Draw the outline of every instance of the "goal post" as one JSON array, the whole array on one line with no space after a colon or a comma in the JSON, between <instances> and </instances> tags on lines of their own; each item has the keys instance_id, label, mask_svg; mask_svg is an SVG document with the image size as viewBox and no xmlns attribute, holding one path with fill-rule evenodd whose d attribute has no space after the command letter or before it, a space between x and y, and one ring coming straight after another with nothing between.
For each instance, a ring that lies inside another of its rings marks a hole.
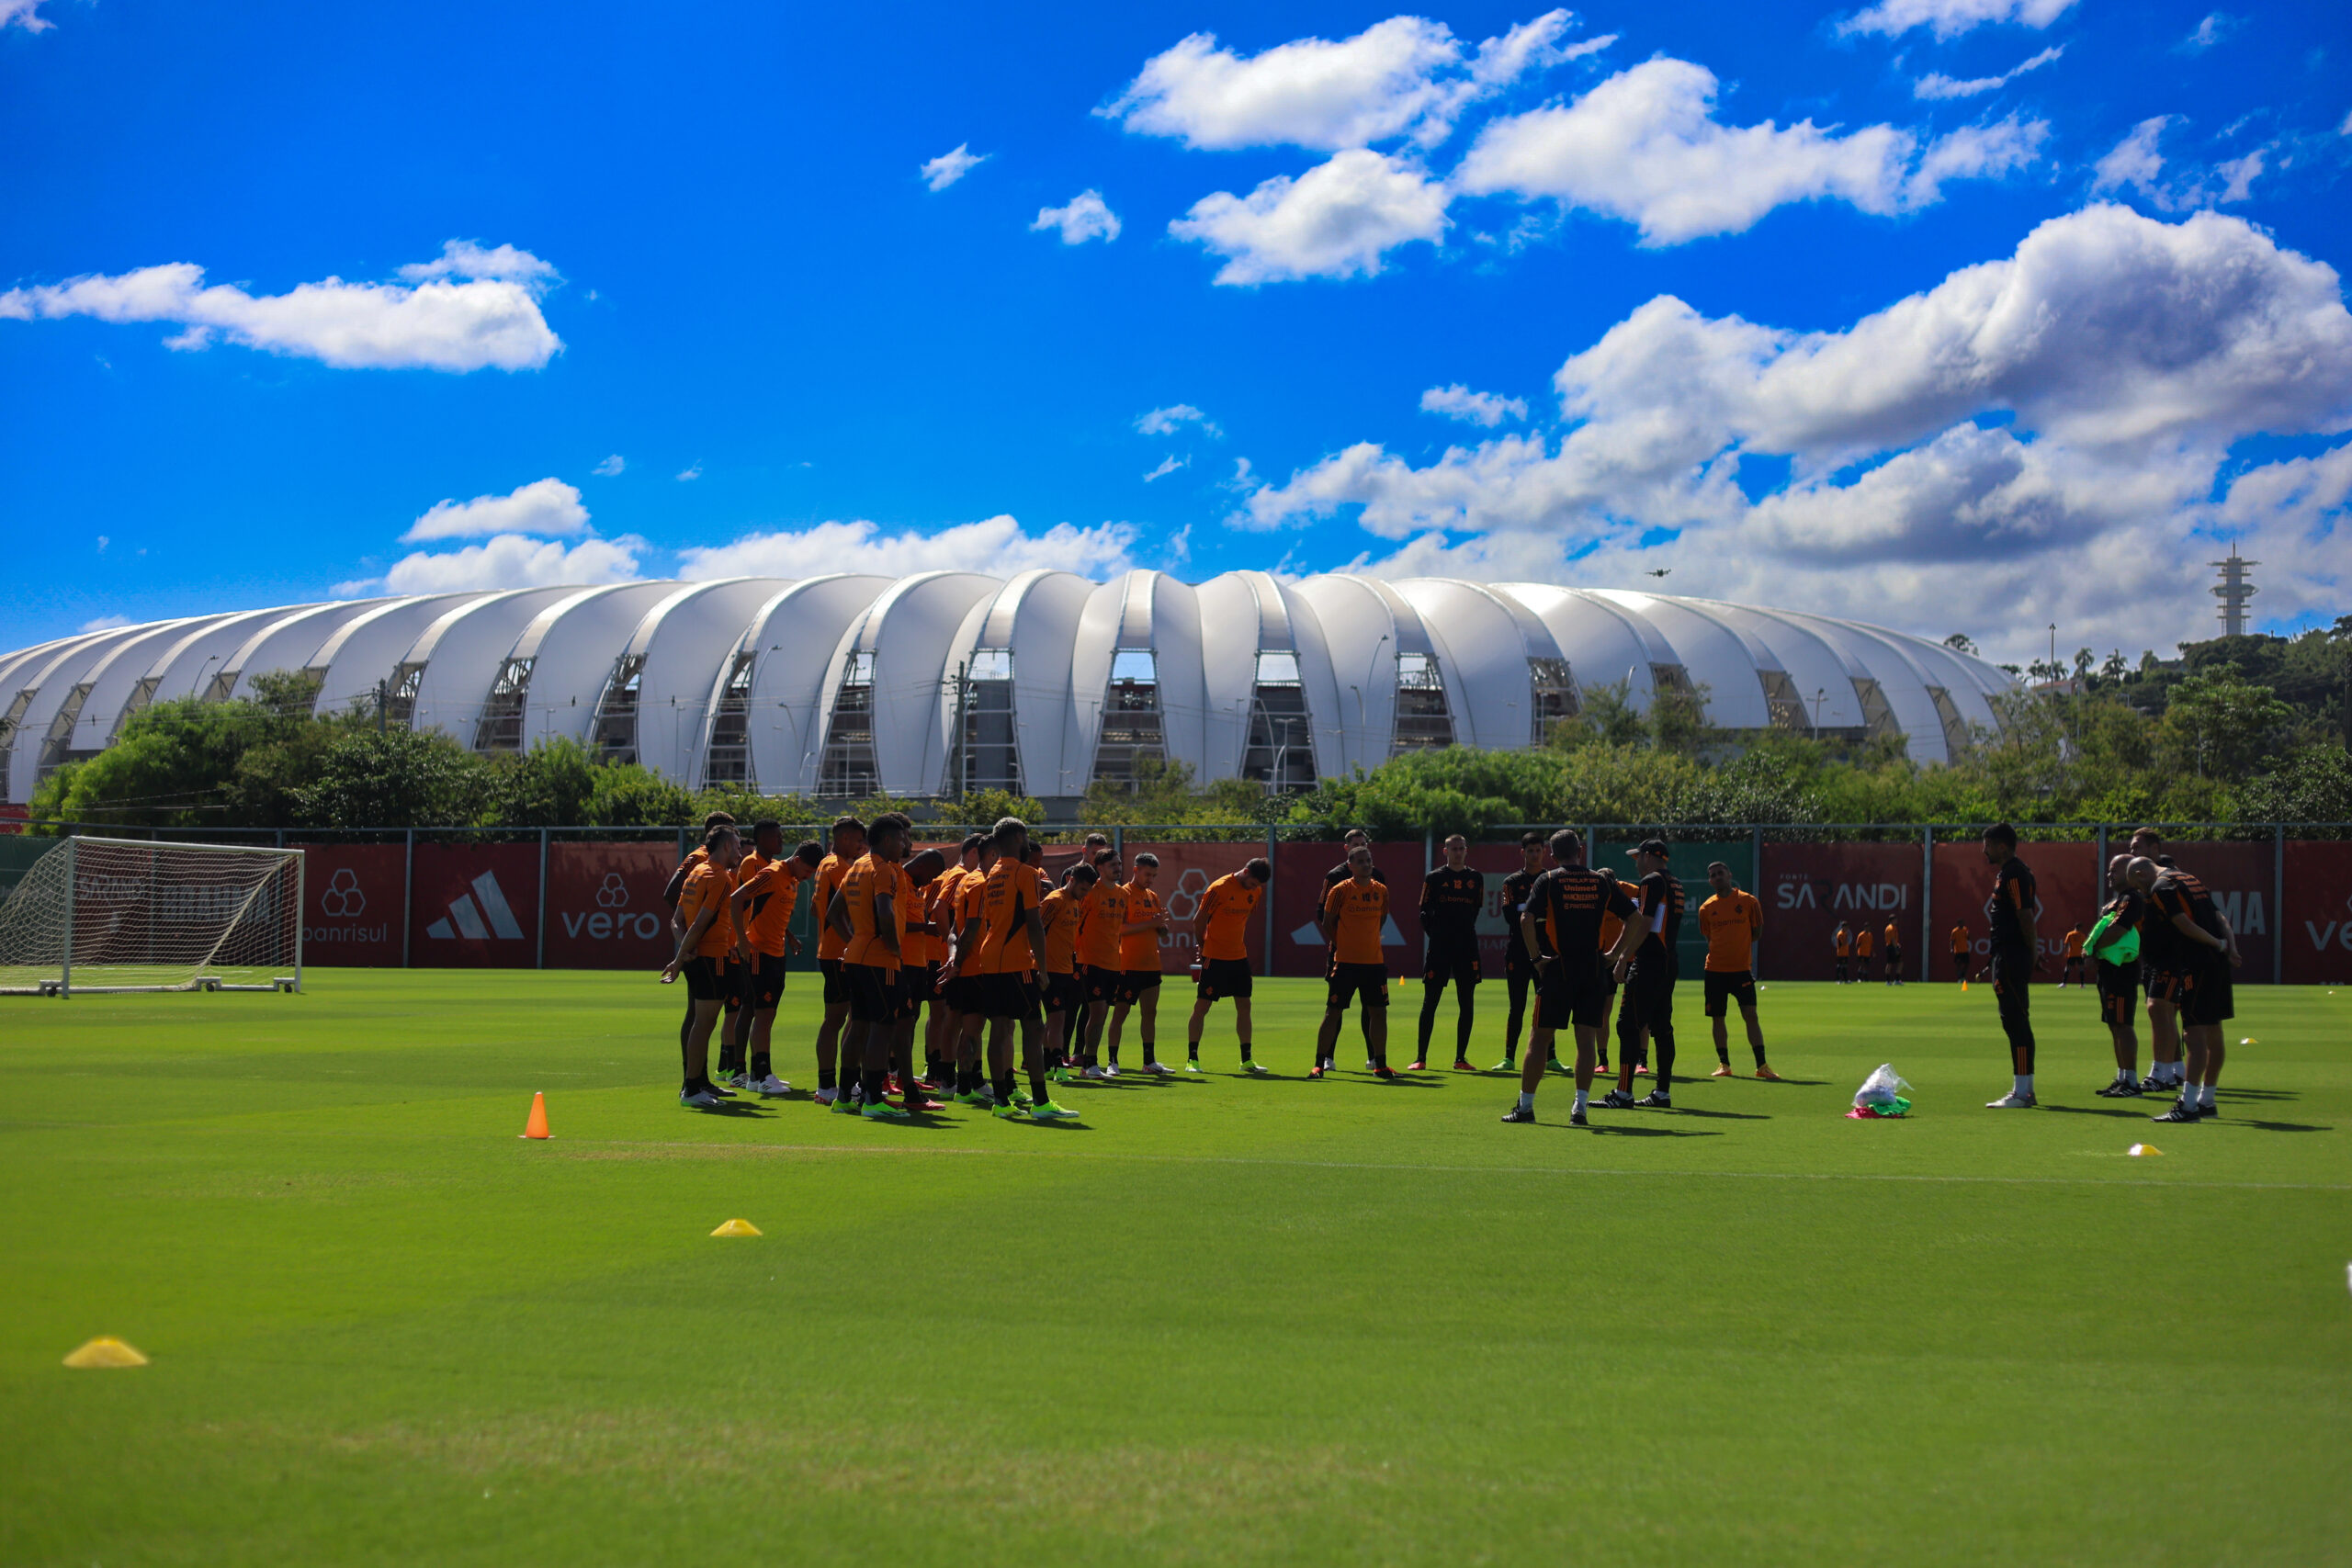
<instances>
[{"instance_id":1,"label":"goal post","mask_svg":"<svg viewBox=\"0 0 2352 1568\"><path fill-rule=\"evenodd\" d=\"M70 996L75 992L300 989L304 857L300 850L79 837L65 839L34 863L0 906L0 994Z\"/></svg>"}]
</instances>

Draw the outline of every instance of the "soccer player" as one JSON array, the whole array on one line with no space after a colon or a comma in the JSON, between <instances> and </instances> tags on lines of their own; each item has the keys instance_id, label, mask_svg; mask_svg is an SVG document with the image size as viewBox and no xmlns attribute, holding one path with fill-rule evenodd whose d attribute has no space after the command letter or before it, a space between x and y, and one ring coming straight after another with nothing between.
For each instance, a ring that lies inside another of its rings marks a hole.
<instances>
[{"instance_id":1,"label":"soccer player","mask_svg":"<svg viewBox=\"0 0 2352 1568\"><path fill-rule=\"evenodd\" d=\"M1707 944L1703 976L1705 1013L1710 1021L1718 1066L1712 1076L1733 1077L1728 1044L1727 1014L1731 1002L1737 1002L1758 1078L1770 1080L1779 1077L1769 1066L1758 1010L1754 955L1762 923L1761 902L1737 886L1724 862L1711 863L1707 875L1712 893L1698 910L1699 926Z\"/></svg>"},{"instance_id":2,"label":"soccer player","mask_svg":"<svg viewBox=\"0 0 2352 1568\"><path fill-rule=\"evenodd\" d=\"M1883 930L1883 945L1885 983L1888 987L1899 987L1905 984L1904 974L1904 951L1899 926L1891 919Z\"/></svg>"},{"instance_id":3,"label":"soccer player","mask_svg":"<svg viewBox=\"0 0 2352 1568\"><path fill-rule=\"evenodd\" d=\"M2177 867L2165 868L2143 857L2134 859L2126 870L2129 882L2147 898L2146 930L2166 929L2165 951L2170 990L2177 1009L2187 1055L2186 1077L2177 1104L2152 1119L2162 1122L2190 1122L2218 1115L2214 1093L2227 1052L2222 1025L2233 1016L2233 970L2244 962L2231 928L2200 879Z\"/></svg>"},{"instance_id":4,"label":"soccer player","mask_svg":"<svg viewBox=\"0 0 2352 1568\"><path fill-rule=\"evenodd\" d=\"M1841 920L1834 934L1836 956L1836 983L1843 985L1849 982L1849 965L1853 948L1853 935L1848 922Z\"/></svg>"},{"instance_id":5,"label":"soccer player","mask_svg":"<svg viewBox=\"0 0 2352 1568\"><path fill-rule=\"evenodd\" d=\"M1119 856L1108 847L1095 851L1094 863L1099 877L1086 908L1079 939L1079 956L1086 966L1087 1018L1081 1076L1090 1078L1114 1078L1119 1076L1115 1040L1107 1065L1101 1061L1102 1036L1114 1008L1124 1010L1128 999L1120 965L1120 947L1126 918L1126 895Z\"/></svg>"},{"instance_id":6,"label":"soccer player","mask_svg":"<svg viewBox=\"0 0 2352 1568\"><path fill-rule=\"evenodd\" d=\"M1252 858L1240 870L1212 882L1196 907L1193 927L1201 964L1194 1005L1187 1025L1187 1071L1199 1072L1199 1045L1211 1008L1219 999L1232 1000L1242 1073L1261 1076L1267 1070L1253 1060L1251 1010L1253 978L1247 950L1247 932L1271 880L1272 867L1264 858Z\"/></svg>"},{"instance_id":7,"label":"soccer player","mask_svg":"<svg viewBox=\"0 0 2352 1568\"><path fill-rule=\"evenodd\" d=\"M899 866L907 849L905 819L894 812L878 815L868 829L869 849L849 867L827 909L827 925L842 938L842 973L850 996L849 1027L841 1046L845 1077L851 1059L859 1063L857 1094L845 1083L833 1109L876 1120L906 1121L910 1113L889 1104L887 1096L893 1033L901 1011L900 988L907 912L901 894Z\"/></svg>"},{"instance_id":8,"label":"soccer player","mask_svg":"<svg viewBox=\"0 0 2352 1568\"><path fill-rule=\"evenodd\" d=\"M1084 993L1078 973L1076 952L1084 900L1098 878L1093 867L1081 862L1068 868L1062 886L1046 894L1038 907L1046 941L1045 993L1046 1051L1047 1076L1053 1082L1068 1082L1071 1042L1077 1038L1085 1012Z\"/></svg>"},{"instance_id":9,"label":"soccer player","mask_svg":"<svg viewBox=\"0 0 2352 1568\"><path fill-rule=\"evenodd\" d=\"M1155 1076L1173 1076L1173 1069L1156 1058L1156 1013L1161 982L1161 942L1170 931L1159 896L1152 890L1160 864L1156 855L1145 852L1136 856L1125 885L1125 918L1123 922L1118 958L1125 1003L1114 1010L1110 1024L1111 1057L1116 1063L1118 1036L1130 1004L1140 1011L1139 1038L1143 1055L1142 1072Z\"/></svg>"},{"instance_id":10,"label":"soccer player","mask_svg":"<svg viewBox=\"0 0 2352 1568\"><path fill-rule=\"evenodd\" d=\"M988 1061L993 1091L988 1101L995 1116L1011 1120L1026 1110L1034 1121L1076 1120L1076 1113L1052 1103L1045 1075L1041 1000L1035 976L1037 957L1046 946L1036 870L1029 863L1027 829L1019 818L1007 817L994 825L982 855L990 867L982 886L978 912L963 931L957 953L972 965L976 997L989 1027ZM1032 1086L1025 1107L1018 1092L1012 1042L1017 1027L1023 1065Z\"/></svg>"},{"instance_id":11,"label":"soccer player","mask_svg":"<svg viewBox=\"0 0 2352 1568\"><path fill-rule=\"evenodd\" d=\"M1410 1070L1425 1071L1438 1008L1448 981L1454 986L1457 1004L1455 1071L1475 1071L1467 1057L1474 1025L1476 988L1482 977L1476 925L1486 900L1485 874L1467 867L1467 838L1456 832L1444 840L1445 865L1425 875L1419 900L1419 913L1425 939L1424 993L1419 1019L1418 1051Z\"/></svg>"},{"instance_id":12,"label":"soccer player","mask_svg":"<svg viewBox=\"0 0 2352 1568\"><path fill-rule=\"evenodd\" d=\"M673 933L678 929L675 917L686 878L695 868L706 863L708 854L704 843L698 842L681 861L670 877L662 895L662 901L672 913ZM732 816L723 810L707 813L702 826L706 841L712 829L722 826L734 829L737 825ZM679 1030L679 1041L683 1063L695 1015L695 1006L690 995ZM714 1086L714 1092L722 1094L726 1091ZM724 1004L731 1009L735 1003Z\"/></svg>"},{"instance_id":13,"label":"soccer player","mask_svg":"<svg viewBox=\"0 0 2352 1568\"><path fill-rule=\"evenodd\" d=\"M729 911L732 872L741 860L740 842L733 827L720 825L707 829L703 845L704 862L691 869L683 881L673 927L679 932L675 953L661 975L661 984L672 984L684 973L693 1012L684 1051L681 1104L698 1111L716 1108L723 1097L708 1077L708 1042L724 1005L728 983L725 966L741 936Z\"/></svg>"},{"instance_id":14,"label":"soccer player","mask_svg":"<svg viewBox=\"0 0 2352 1568\"><path fill-rule=\"evenodd\" d=\"M2084 979L2084 932L2077 927L2068 929L2064 939L2064 963L2058 988L2064 988L2070 982L2079 987Z\"/></svg>"},{"instance_id":15,"label":"soccer player","mask_svg":"<svg viewBox=\"0 0 2352 1568\"><path fill-rule=\"evenodd\" d=\"M1587 1126L1589 1098L1603 1022L1601 973L1632 956L1642 937L1636 905L1614 877L1586 867L1584 840L1575 829L1562 829L1553 834L1548 844L1556 865L1538 879L1521 919L1523 942L1536 956L1539 987L1518 1102L1501 1119L1504 1122L1533 1123L1535 1097L1557 1028L1567 1025L1574 1030L1576 1094L1570 1124ZM1618 942L1603 953L1599 936L1602 916L1614 913L1621 922Z\"/></svg>"},{"instance_id":16,"label":"soccer player","mask_svg":"<svg viewBox=\"0 0 2352 1568\"><path fill-rule=\"evenodd\" d=\"M2152 1093L2182 1086L2182 1044L2176 998L2162 958L2169 950L2169 927L2153 921L2143 924L2140 978L2146 994L2145 1008L2150 1025L2152 1069L2142 1083L2143 1091ZM2155 828L2144 826L2134 830L2129 840L2129 853L2135 858L2146 858L2155 863L2160 870L2174 868L2172 858L2164 852L2162 834Z\"/></svg>"},{"instance_id":17,"label":"soccer player","mask_svg":"<svg viewBox=\"0 0 2352 1568\"><path fill-rule=\"evenodd\" d=\"M1952 961L1955 981L1964 985L1970 977L1973 954L1973 942L1967 928L1963 925L1954 925L1950 933L1950 953Z\"/></svg>"},{"instance_id":18,"label":"soccer player","mask_svg":"<svg viewBox=\"0 0 2352 1568\"><path fill-rule=\"evenodd\" d=\"M1318 1032L1317 1060L1308 1077L1319 1078L1335 1069L1334 1053L1341 1019L1351 998L1361 1003L1360 1022L1374 1075L1386 1082L1397 1077L1386 1063L1387 987L1381 933L1387 916L1387 888L1374 876L1369 843L1359 842L1348 851L1351 876L1328 889L1317 920L1332 955L1327 984L1327 1009Z\"/></svg>"},{"instance_id":19,"label":"soccer player","mask_svg":"<svg viewBox=\"0 0 2352 1568\"><path fill-rule=\"evenodd\" d=\"M1662 840L1649 839L1630 852L1642 876L1639 915L1626 921L1638 931L1638 941L1633 955L1614 964L1624 984L1622 1004L1631 1014L1630 1025L1636 1046L1653 1046L1657 1085L1649 1094L1636 1100L1631 1092L1634 1066L1621 1048L1618 1088L1600 1101L1604 1108L1671 1108L1671 1088L1676 1049L1672 1015L1673 988L1679 969L1677 948L1685 906L1683 885L1668 871L1669 851Z\"/></svg>"},{"instance_id":20,"label":"soccer player","mask_svg":"<svg viewBox=\"0 0 2352 1568\"><path fill-rule=\"evenodd\" d=\"M799 950L799 942L789 930L801 882L812 877L823 856L822 846L814 839L801 843L789 856L784 854L780 823L763 819L753 826L754 856L746 856L739 867L729 912L746 938L749 1006L744 1010L749 1022L742 1047L748 1064L744 1086L768 1099L789 1095L790 1086L774 1074L772 1054L772 1029L785 987L787 955Z\"/></svg>"},{"instance_id":21,"label":"soccer player","mask_svg":"<svg viewBox=\"0 0 2352 1568\"><path fill-rule=\"evenodd\" d=\"M1618 1008L1621 986L1614 964L1603 964L1600 969L1603 996L1600 1036L1595 1070L1605 1077L1611 1072L1609 1051L1612 1017L1620 1060L1633 1063L1636 1076L1648 1076L1645 1050L1631 1010ZM1597 944L1600 953L1613 950L1624 927L1624 920L1612 910L1603 910ZM1638 910L1642 891L1639 884L1618 877L1619 886L1632 906ZM1547 1070L1563 1070L1556 1060L1547 1064Z\"/></svg>"},{"instance_id":22,"label":"soccer player","mask_svg":"<svg viewBox=\"0 0 2352 1568\"><path fill-rule=\"evenodd\" d=\"M1536 883L1544 873L1544 842L1543 835L1531 829L1521 836L1522 867L1506 879L1502 892L1503 915L1507 922L1505 976L1509 1003L1504 1059L1492 1070L1498 1072L1515 1072L1517 1052L1527 1009L1528 995L1535 978L1534 956L1525 946L1522 917Z\"/></svg>"},{"instance_id":23,"label":"soccer player","mask_svg":"<svg viewBox=\"0 0 2352 1568\"><path fill-rule=\"evenodd\" d=\"M2004 821L1985 829L1981 839L1984 858L1995 869L1995 883L1985 906L1991 945L1989 973L1995 987L1999 1019L2009 1046L2015 1080L2010 1093L1986 1105L1996 1109L2033 1108L2036 1104L2033 1082L2036 1045L2030 1015L2029 981L2041 965L2038 931L2039 901L2035 877L2017 853L2016 829Z\"/></svg>"},{"instance_id":24,"label":"soccer player","mask_svg":"<svg viewBox=\"0 0 2352 1568\"><path fill-rule=\"evenodd\" d=\"M847 938L832 925L829 913L850 868L867 852L866 826L856 817L843 816L831 824L831 851L820 862L813 882L814 910L819 923L818 959L822 979L822 1015L815 1043L818 1080L815 1100L820 1104L833 1104L837 1099L836 1060L839 1043L849 1021L851 997L841 963ZM842 1074L852 1083L855 1082L854 1067Z\"/></svg>"},{"instance_id":25,"label":"soccer player","mask_svg":"<svg viewBox=\"0 0 2352 1568\"><path fill-rule=\"evenodd\" d=\"M2144 1092L2137 1077L2137 1042L2134 1014L2139 981L2139 960L2145 900L2130 884L2127 873L2133 856L2121 852L2111 857L2107 870L2108 887L2113 896L2102 908L2099 921L2094 924L2086 949L2094 967L2101 1021L2109 1031L2117 1068L2115 1080L2094 1092L2105 1098L2132 1098Z\"/></svg>"},{"instance_id":26,"label":"soccer player","mask_svg":"<svg viewBox=\"0 0 2352 1568\"><path fill-rule=\"evenodd\" d=\"M949 944L944 924L933 919L930 891L948 869L942 850L931 847L909 857L899 867L900 896L909 912L901 970L900 1016L892 1032L893 1086L909 1110L945 1108L927 1098L938 1087L934 1066L927 1054L925 1076L918 1076L913 1066L915 1035L927 1007L935 1024L942 1010L937 988ZM924 1035L927 1048L933 1035Z\"/></svg>"},{"instance_id":27,"label":"soccer player","mask_svg":"<svg viewBox=\"0 0 2352 1568\"><path fill-rule=\"evenodd\" d=\"M1866 925L1856 931L1853 940L1854 951L1858 964L1858 983L1868 983L1870 976L1870 967L1873 951L1873 936Z\"/></svg>"},{"instance_id":28,"label":"soccer player","mask_svg":"<svg viewBox=\"0 0 2352 1568\"><path fill-rule=\"evenodd\" d=\"M1324 878L1323 896L1328 897L1330 889L1353 875L1347 855L1357 846L1370 847L1370 841L1367 834L1362 829L1349 829L1342 835L1343 858L1341 862L1327 872ZM1375 865L1371 874L1373 880L1385 884L1385 876ZM1327 972L1334 960L1327 947ZM1364 1067L1371 1072L1374 1063L1368 1058ZM1317 1061L1322 1059L1323 1053L1318 1045ZM1336 1043L1336 1024L1333 1028L1333 1043ZM1319 904L1317 922L1320 922Z\"/></svg>"}]
</instances>

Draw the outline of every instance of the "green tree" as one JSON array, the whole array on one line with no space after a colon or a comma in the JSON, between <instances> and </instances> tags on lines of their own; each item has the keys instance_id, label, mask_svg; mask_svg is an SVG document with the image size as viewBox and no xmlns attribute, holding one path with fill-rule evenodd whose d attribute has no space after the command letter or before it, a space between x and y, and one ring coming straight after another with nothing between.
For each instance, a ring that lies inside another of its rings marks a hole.
<instances>
[{"instance_id":1,"label":"green tree","mask_svg":"<svg viewBox=\"0 0 2352 1568\"><path fill-rule=\"evenodd\" d=\"M2335 744L2305 747L2290 755L2275 773L2247 784L2237 792L2238 816L2247 821L2352 823L2352 756Z\"/></svg>"},{"instance_id":2,"label":"green tree","mask_svg":"<svg viewBox=\"0 0 2352 1568\"><path fill-rule=\"evenodd\" d=\"M475 824L482 816L492 791L487 761L439 731L382 730L361 726L342 737L322 754L314 781L295 793L303 826L333 828L400 828Z\"/></svg>"},{"instance_id":3,"label":"green tree","mask_svg":"<svg viewBox=\"0 0 2352 1568\"><path fill-rule=\"evenodd\" d=\"M2232 669L2211 668L2183 678L2172 690L2155 736L2159 765L2176 773L2230 780L2243 779L2254 773L2277 733L2294 718L2293 710L2276 697L2270 688L2245 681Z\"/></svg>"},{"instance_id":4,"label":"green tree","mask_svg":"<svg viewBox=\"0 0 2352 1568\"><path fill-rule=\"evenodd\" d=\"M1584 685L1580 693L1579 713L1573 718L1555 723L1549 743L1560 749L1572 750L1592 740L1613 748L1635 744L1647 735L1649 727L1631 701L1628 679L1610 683Z\"/></svg>"},{"instance_id":5,"label":"green tree","mask_svg":"<svg viewBox=\"0 0 2352 1568\"><path fill-rule=\"evenodd\" d=\"M589 820L601 767L582 745L566 737L541 740L525 754L499 757L491 763L487 784L488 813L496 825L521 828L577 826Z\"/></svg>"}]
</instances>

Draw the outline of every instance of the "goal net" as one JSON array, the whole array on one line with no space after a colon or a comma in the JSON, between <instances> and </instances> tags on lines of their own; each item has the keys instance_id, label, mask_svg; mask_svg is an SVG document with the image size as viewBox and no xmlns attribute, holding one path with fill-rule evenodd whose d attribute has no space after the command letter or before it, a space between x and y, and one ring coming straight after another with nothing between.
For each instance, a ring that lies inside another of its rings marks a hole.
<instances>
[{"instance_id":1,"label":"goal net","mask_svg":"<svg viewBox=\"0 0 2352 1568\"><path fill-rule=\"evenodd\" d=\"M0 907L0 991L21 994L191 989L300 989L303 859L299 850L76 838L65 840L31 865Z\"/></svg>"}]
</instances>

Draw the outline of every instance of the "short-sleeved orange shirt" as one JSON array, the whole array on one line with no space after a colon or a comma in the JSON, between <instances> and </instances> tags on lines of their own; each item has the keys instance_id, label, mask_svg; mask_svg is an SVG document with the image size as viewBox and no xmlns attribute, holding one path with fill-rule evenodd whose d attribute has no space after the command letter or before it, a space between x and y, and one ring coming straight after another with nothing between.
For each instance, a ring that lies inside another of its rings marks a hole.
<instances>
[{"instance_id":1,"label":"short-sleeved orange shirt","mask_svg":"<svg viewBox=\"0 0 2352 1568\"><path fill-rule=\"evenodd\" d=\"M1039 912L1046 937L1045 972L1065 976L1074 972L1076 945L1080 912L1080 901L1069 889L1057 888L1046 894L1040 903Z\"/></svg>"},{"instance_id":2,"label":"short-sleeved orange shirt","mask_svg":"<svg viewBox=\"0 0 2352 1568\"><path fill-rule=\"evenodd\" d=\"M1250 920L1261 903L1263 889L1237 873L1219 878L1209 886L1195 914L1195 931L1202 957L1213 961L1247 961L1247 935Z\"/></svg>"},{"instance_id":3,"label":"short-sleeved orange shirt","mask_svg":"<svg viewBox=\"0 0 2352 1568\"><path fill-rule=\"evenodd\" d=\"M1866 928L1857 933L1855 939L1855 952L1857 956L1866 958L1871 955L1874 940L1870 931Z\"/></svg>"},{"instance_id":4,"label":"short-sleeved orange shirt","mask_svg":"<svg viewBox=\"0 0 2352 1568\"><path fill-rule=\"evenodd\" d=\"M1851 933L1842 929L1836 933L1836 951L1838 957L1850 956L1853 950Z\"/></svg>"},{"instance_id":5,"label":"short-sleeved orange shirt","mask_svg":"<svg viewBox=\"0 0 2352 1568\"><path fill-rule=\"evenodd\" d=\"M842 953L843 962L889 969L899 967L900 954L884 941L876 922L878 899L891 899L894 929L891 933L903 952L906 901L900 895L903 878L895 863L878 860L870 852L852 864L842 886L854 931Z\"/></svg>"},{"instance_id":6,"label":"short-sleeved orange shirt","mask_svg":"<svg viewBox=\"0 0 2352 1568\"><path fill-rule=\"evenodd\" d=\"M2070 929L2064 935L2064 956L2070 958L2080 957L2083 953L2085 941L2083 932L2077 929Z\"/></svg>"},{"instance_id":7,"label":"short-sleeved orange shirt","mask_svg":"<svg viewBox=\"0 0 2352 1568\"><path fill-rule=\"evenodd\" d=\"M1708 945L1703 966L1708 971L1733 973L1749 970L1753 963L1752 945L1760 932L1762 919L1761 903L1746 890L1736 890L1728 896L1713 895L1699 907L1698 922Z\"/></svg>"},{"instance_id":8,"label":"short-sleeved orange shirt","mask_svg":"<svg viewBox=\"0 0 2352 1568\"><path fill-rule=\"evenodd\" d=\"M1971 945L1969 935L1966 928L1957 926L1951 931L1950 951L1956 955L1967 952Z\"/></svg>"},{"instance_id":9,"label":"short-sleeved orange shirt","mask_svg":"<svg viewBox=\"0 0 2352 1568\"><path fill-rule=\"evenodd\" d=\"M1079 942L1080 956L1091 966L1113 971L1120 967L1120 946L1124 924L1127 918L1127 888L1121 885L1099 881L1088 904Z\"/></svg>"},{"instance_id":10,"label":"short-sleeved orange shirt","mask_svg":"<svg viewBox=\"0 0 2352 1568\"><path fill-rule=\"evenodd\" d=\"M833 895L840 889L853 862L829 852L820 862L814 876L815 911L820 929L818 955L820 960L841 960L848 942L826 920Z\"/></svg>"},{"instance_id":11,"label":"short-sleeved orange shirt","mask_svg":"<svg viewBox=\"0 0 2352 1568\"><path fill-rule=\"evenodd\" d=\"M744 924L746 935L755 952L769 956L786 955L789 926L797 903L799 878L793 874L789 859L771 862L747 856L737 872L737 890L750 892L751 897Z\"/></svg>"},{"instance_id":12,"label":"short-sleeved orange shirt","mask_svg":"<svg viewBox=\"0 0 2352 1568\"><path fill-rule=\"evenodd\" d=\"M1883 938L1884 946L1891 950L1901 947L1900 929L1894 923L1890 922L1884 929Z\"/></svg>"},{"instance_id":13,"label":"short-sleeved orange shirt","mask_svg":"<svg viewBox=\"0 0 2352 1568\"><path fill-rule=\"evenodd\" d=\"M726 904L734 890L731 874L706 861L690 871L681 892L678 918L682 926L690 930L707 908L716 907L717 913L697 942L695 955L702 957L723 957L733 952L737 939L736 928Z\"/></svg>"},{"instance_id":14,"label":"short-sleeved orange shirt","mask_svg":"<svg viewBox=\"0 0 2352 1568\"><path fill-rule=\"evenodd\" d=\"M1124 932L1120 941L1118 966L1127 972L1157 972L1160 967L1159 932L1148 927L1143 930ZM1125 923L1130 923L1159 919L1162 903L1155 891L1130 884L1127 887Z\"/></svg>"},{"instance_id":15,"label":"short-sleeved orange shirt","mask_svg":"<svg viewBox=\"0 0 2352 1568\"><path fill-rule=\"evenodd\" d=\"M1598 949L1604 953L1614 948L1623 931L1623 919L1616 913L1603 909L1599 930ZM1619 886L1628 899L1638 908L1641 899L1641 889L1638 884L1619 880Z\"/></svg>"},{"instance_id":16,"label":"short-sleeved orange shirt","mask_svg":"<svg viewBox=\"0 0 2352 1568\"><path fill-rule=\"evenodd\" d=\"M980 948L970 974L1025 974L1033 968L1026 917L1038 907L1034 873L1025 864L1010 857L1001 857L978 886L977 899L982 923Z\"/></svg>"},{"instance_id":17,"label":"short-sleeved orange shirt","mask_svg":"<svg viewBox=\"0 0 2352 1568\"><path fill-rule=\"evenodd\" d=\"M1385 884L1372 880L1359 886L1352 876L1337 883L1327 892L1324 904L1326 914L1335 919L1334 961L1341 964L1383 964L1382 933L1387 912L1387 890Z\"/></svg>"}]
</instances>

